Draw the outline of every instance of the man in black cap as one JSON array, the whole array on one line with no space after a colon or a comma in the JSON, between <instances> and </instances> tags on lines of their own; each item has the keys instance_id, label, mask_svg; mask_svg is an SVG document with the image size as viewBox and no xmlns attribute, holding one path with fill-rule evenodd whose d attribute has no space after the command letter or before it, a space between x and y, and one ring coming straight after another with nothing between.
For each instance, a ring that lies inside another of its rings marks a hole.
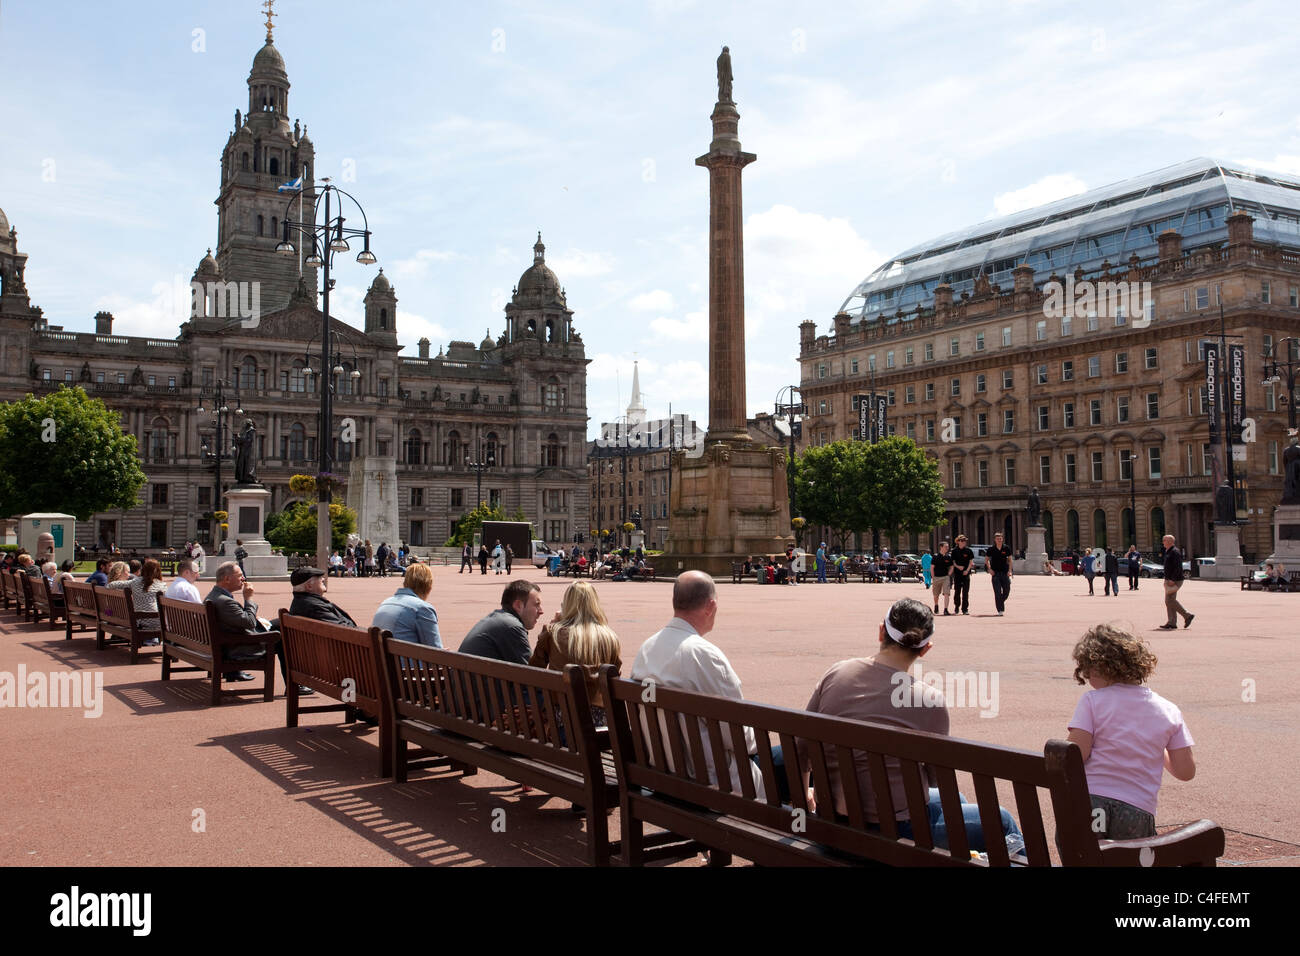
<instances>
[{"instance_id":1,"label":"man in black cap","mask_svg":"<svg viewBox=\"0 0 1300 956\"><path fill-rule=\"evenodd\" d=\"M294 594L289 614L333 624L356 627L355 621L340 607L325 598L328 587L328 576L321 569L310 566L302 566L292 572L290 580Z\"/></svg>"},{"instance_id":2,"label":"man in black cap","mask_svg":"<svg viewBox=\"0 0 1300 956\"><path fill-rule=\"evenodd\" d=\"M965 534L959 534L956 539L957 546L952 553L952 566L954 612L969 615L969 594L974 555L973 551L967 545L968 539Z\"/></svg>"}]
</instances>

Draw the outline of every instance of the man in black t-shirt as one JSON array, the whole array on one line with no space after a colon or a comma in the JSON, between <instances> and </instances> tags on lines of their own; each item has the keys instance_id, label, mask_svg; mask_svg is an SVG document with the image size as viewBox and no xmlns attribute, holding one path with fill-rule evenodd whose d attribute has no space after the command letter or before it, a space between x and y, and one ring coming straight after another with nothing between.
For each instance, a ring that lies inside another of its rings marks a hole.
<instances>
[{"instance_id":1,"label":"man in black t-shirt","mask_svg":"<svg viewBox=\"0 0 1300 956\"><path fill-rule=\"evenodd\" d=\"M1184 628L1189 627L1195 615L1186 611L1177 599L1178 592L1184 582L1184 570L1182 566L1183 559L1181 551L1175 545L1175 536L1167 534L1163 537L1164 553L1164 587L1167 622L1159 628L1170 630L1177 628L1177 615L1182 614L1184 618Z\"/></svg>"},{"instance_id":2,"label":"man in black t-shirt","mask_svg":"<svg viewBox=\"0 0 1300 956\"><path fill-rule=\"evenodd\" d=\"M968 538L963 534L956 538L957 547L952 554L953 566L954 610L968 615L970 579L973 568L974 553L967 545Z\"/></svg>"},{"instance_id":3,"label":"man in black t-shirt","mask_svg":"<svg viewBox=\"0 0 1300 956\"><path fill-rule=\"evenodd\" d=\"M951 584L952 558L949 552L949 544L946 540L939 544L938 551L932 557L931 571L932 579L932 594L934 602L934 613L939 614L939 598L942 594L944 601L944 615L949 615L949 604L951 592Z\"/></svg>"},{"instance_id":4,"label":"man in black t-shirt","mask_svg":"<svg viewBox=\"0 0 1300 956\"><path fill-rule=\"evenodd\" d=\"M1000 531L994 534L994 545L985 552L987 564L991 574L997 614L1002 617L1005 608L1005 603L1010 591L1011 567L1011 549L1004 542L1004 536Z\"/></svg>"}]
</instances>

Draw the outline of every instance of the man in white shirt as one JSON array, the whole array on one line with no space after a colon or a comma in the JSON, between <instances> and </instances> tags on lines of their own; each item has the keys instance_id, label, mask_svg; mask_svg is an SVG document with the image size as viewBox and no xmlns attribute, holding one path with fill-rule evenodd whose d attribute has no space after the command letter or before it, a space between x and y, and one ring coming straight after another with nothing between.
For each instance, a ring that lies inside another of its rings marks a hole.
<instances>
[{"instance_id":1,"label":"man in white shirt","mask_svg":"<svg viewBox=\"0 0 1300 956\"><path fill-rule=\"evenodd\" d=\"M195 584L199 577L199 572L195 569L193 561L189 559L183 559L177 562L176 576L166 589L163 596L168 598L196 603L202 603L202 598Z\"/></svg>"},{"instance_id":2,"label":"man in white shirt","mask_svg":"<svg viewBox=\"0 0 1300 956\"><path fill-rule=\"evenodd\" d=\"M200 574L204 571L205 552L201 544L196 541L194 547L194 553L192 559L195 570Z\"/></svg>"},{"instance_id":3,"label":"man in white shirt","mask_svg":"<svg viewBox=\"0 0 1300 956\"><path fill-rule=\"evenodd\" d=\"M688 571L677 577L673 590L674 619L642 645L632 668L631 679L675 689L743 700L740 681L723 652L702 636L713 629L717 612L716 590L712 578L701 571ZM751 772L759 799L763 799L764 791L760 768L748 756L757 752L753 730L747 727L744 732L748 754L738 757L733 753L730 735L725 735L723 743L735 793L741 791L737 762ZM712 750L706 727L701 720L702 741L711 782L717 781Z\"/></svg>"}]
</instances>

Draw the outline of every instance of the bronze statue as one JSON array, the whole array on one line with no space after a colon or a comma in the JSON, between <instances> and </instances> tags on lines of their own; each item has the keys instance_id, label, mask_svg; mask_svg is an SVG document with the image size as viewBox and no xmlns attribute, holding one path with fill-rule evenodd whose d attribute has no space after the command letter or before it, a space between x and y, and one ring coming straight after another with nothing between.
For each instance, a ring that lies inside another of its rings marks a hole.
<instances>
[{"instance_id":1,"label":"bronze statue","mask_svg":"<svg viewBox=\"0 0 1300 956\"><path fill-rule=\"evenodd\" d=\"M1232 487L1225 481L1215 492L1215 502L1216 524L1223 525L1236 524L1236 516L1235 495Z\"/></svg>"},{"instance_id":2,"label":"bronze statue","mask_svg":"<svg viewBox=\"0 0 1300 956\"><path fill-rule=\"evenodd\" d=\"M251 419L245 421L243 429L234 442L235 458L235 475L236 483L240 485L257 484L255 455L256 437L256 429Z\"/></svg>"},{"instance_id":3,"label":"bronze statue","mask_svg":"<svg viewBox=\"0 0 1300 956\"><path fill-rule=\"evenodd\" d=\"M724 46L717 62L718 91L718 103L732 103L732 83L733 77L730 56L728 47Z\"/></svg>"},{"instance_id":4,"label":"bronze statue","mask_svg":"<svg viewBox=\"0 0 1300 956\"><path fill-rule=\"evenodd\" d=\"M1280 503L1284 505L1300 505L1300 445L1294 441L1283 451L1283 463L1284 481L1283 494Z\"/></svg>"},{"instance_id":5,"label":"bronze statue","mask_svg":"<svg viewBox=\"0 0 1300 956\"><path fill-rule=\"evenodd\" d=\"M1040 526L1042 509L1036 487L1032 487L1027 502L1027 513L1029 526L1034 527Z\"/></svg>"}]
</instances>

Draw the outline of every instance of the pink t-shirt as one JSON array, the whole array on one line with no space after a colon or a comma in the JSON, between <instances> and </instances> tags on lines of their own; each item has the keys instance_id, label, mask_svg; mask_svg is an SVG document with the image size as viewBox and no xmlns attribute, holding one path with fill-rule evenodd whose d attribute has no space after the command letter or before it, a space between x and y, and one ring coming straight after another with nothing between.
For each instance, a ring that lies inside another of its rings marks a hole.
<instances>
[{"instance_id":1,"label":"pink t-shirt","mask_svg":"<svg viewBox=\"0 0 1300 956\"><path fill-rule=\"evenodd\" d=\"M1164 751L1191 747L1194 742L1185 725L1179 708L1144 685L1114 684L1089 691L1082 696L1068 727L1090 733L1093 738L1092 749L1085 767L1089 793L1120 800L1154 815L1157 807L1157 798L1162 779Z\"/></svg>"}]
</instances>

